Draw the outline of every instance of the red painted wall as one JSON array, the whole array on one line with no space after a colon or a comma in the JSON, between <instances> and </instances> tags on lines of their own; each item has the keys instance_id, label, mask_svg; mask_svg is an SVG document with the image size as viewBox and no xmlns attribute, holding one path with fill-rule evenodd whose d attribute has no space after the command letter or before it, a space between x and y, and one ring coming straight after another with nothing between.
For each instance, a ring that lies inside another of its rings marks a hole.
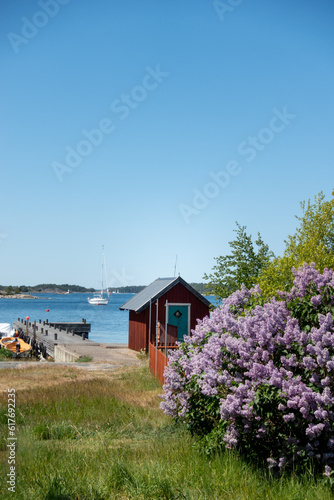
<instances>
[{"instance_id":1,"label":"red painted wall","mask_svg":"<svg viewBox=\"0 0 334 500\"><path fill-rule=\"evenodd\" d=\"M165 305L167 300L172 303L191 303L190 322L190 328L194 329L197 323L196 319L202 319L209 314L209 307L207 306L179 282L173 288L168 291L158 299L158 318L164 325L166 320L166 309ZM142 349L148 351L149 337L149 325L150 307L148 306L144 311L139 314L133 311L129 311L129 348L138 351ZM157 300L151 306L151 338L155 337Z\"/></svg>"}]
</instances>

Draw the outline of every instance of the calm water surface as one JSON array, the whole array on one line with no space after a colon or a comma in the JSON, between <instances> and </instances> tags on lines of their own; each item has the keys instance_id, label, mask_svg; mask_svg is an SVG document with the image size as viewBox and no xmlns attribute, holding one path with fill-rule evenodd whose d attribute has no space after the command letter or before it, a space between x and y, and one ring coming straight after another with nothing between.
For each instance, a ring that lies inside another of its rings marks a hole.
<instances>
[{"instance_id":1,"label":"calm water surface","mask_svg":"<svg viewBox=\"0 0 334 500\"><path fill-rule=\"evenodd\" d=\"M93 295L90 293L72 293L68 295L60 294L33 294L39 299L0 299L0 323L9 323L11 324L19 318L25 319L28 315L31 321L37 320L62 321L80 322L84 317L91 326L91 332L89 336L90 339L97 342L116 343L128 343L128 319L129 315L128 311L120 311L119 308L135 294L126 294L120 293L111 294L108 305L102 306L95 306L88 303L87 298ZM206 297L210 301L215 303L214 297ZM49 312L45 311L49 308Z\"/></svg>"},{"instance_id":2,"label":"calm water surface","mask_svg":"<svg viewBox=\"0 0 334 500\"><path fill-rule=\"evenodd\" d=\"M19 318L25 319L28 315L31 321L37 320L64 321L80 322L84 317L91 326L91 332L89 336L90 339L98 342L105 342L128 343L128 311L120 311L119 307L135 294L111 294L109 304L104 306L95 306L88 303L87 298L93 295L90 293L72 293L68 295L60 294L33 294L39 299L0 299L0 323L12 323ZM45 311L49 308L49 312Z\"/></svg>"}]
</instances>

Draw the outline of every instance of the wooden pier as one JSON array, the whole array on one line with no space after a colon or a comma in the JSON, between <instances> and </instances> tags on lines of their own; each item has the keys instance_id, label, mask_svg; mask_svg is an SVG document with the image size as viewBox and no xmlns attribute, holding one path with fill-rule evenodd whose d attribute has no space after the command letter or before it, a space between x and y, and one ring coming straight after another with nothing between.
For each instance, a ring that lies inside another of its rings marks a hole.
<instances>
[{"instance_id":1,"label":"wooden pier","mask_svg":"<svg viewBox=\"0 0 334 500\"><path fill-rule=\"evenodd\" d=\"M59 322L37 321L30 322L19 318L13 324L13 328L19 331L19 336L32 345L45 357L46 354L54 358L55 356L55 346L67 344L67 346L76 345L96 346L95 342L88 339L88 336L91 329L91 324L84 319L80 322Z\"/></svg>"}]
</instances>

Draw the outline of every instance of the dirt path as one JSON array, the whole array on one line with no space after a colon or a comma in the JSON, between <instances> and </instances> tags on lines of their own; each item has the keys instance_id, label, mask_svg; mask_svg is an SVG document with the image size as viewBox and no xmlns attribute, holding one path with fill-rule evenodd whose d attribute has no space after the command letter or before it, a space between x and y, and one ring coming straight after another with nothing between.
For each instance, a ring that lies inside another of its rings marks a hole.
<instances>
[{"instance_id":1,"label":"dirt path","mask_svg":"<svg viewBox=\"0 0 334 500\"><path fill-rule=\"evenodd\" d=\"M0 362L0 395L4 395L10 388L14 388L18 392L34 389L38 387L50 387L75 381L81 381L99 378L114 378L120 372L126 370L132 370L143 365L144 361L136 358L136 362L127 363L122 359L122 363L112 362L66 363L61 363L42 361L8 361Z\"/></svg>"}]
</instances>

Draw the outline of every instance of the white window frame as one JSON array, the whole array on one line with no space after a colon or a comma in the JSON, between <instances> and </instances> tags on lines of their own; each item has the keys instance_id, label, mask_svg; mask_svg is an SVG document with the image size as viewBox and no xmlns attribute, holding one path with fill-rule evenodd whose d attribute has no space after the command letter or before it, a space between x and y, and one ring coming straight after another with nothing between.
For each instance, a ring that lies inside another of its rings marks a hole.
<instances>
[{"instance_id":1,"label":"white window frame","mask_svg":"<svg viewBox=\"0 0 334 500\"><path fill-rule=\"evenodd\" d=\"M168 324L169 312L169 306L188 306L188 330L187 334L190 335L190 327L191 309L191 303L173 303L168 301L167 303L167 307L166 314L167 322Z\"/></svg>"}]
</instances>

